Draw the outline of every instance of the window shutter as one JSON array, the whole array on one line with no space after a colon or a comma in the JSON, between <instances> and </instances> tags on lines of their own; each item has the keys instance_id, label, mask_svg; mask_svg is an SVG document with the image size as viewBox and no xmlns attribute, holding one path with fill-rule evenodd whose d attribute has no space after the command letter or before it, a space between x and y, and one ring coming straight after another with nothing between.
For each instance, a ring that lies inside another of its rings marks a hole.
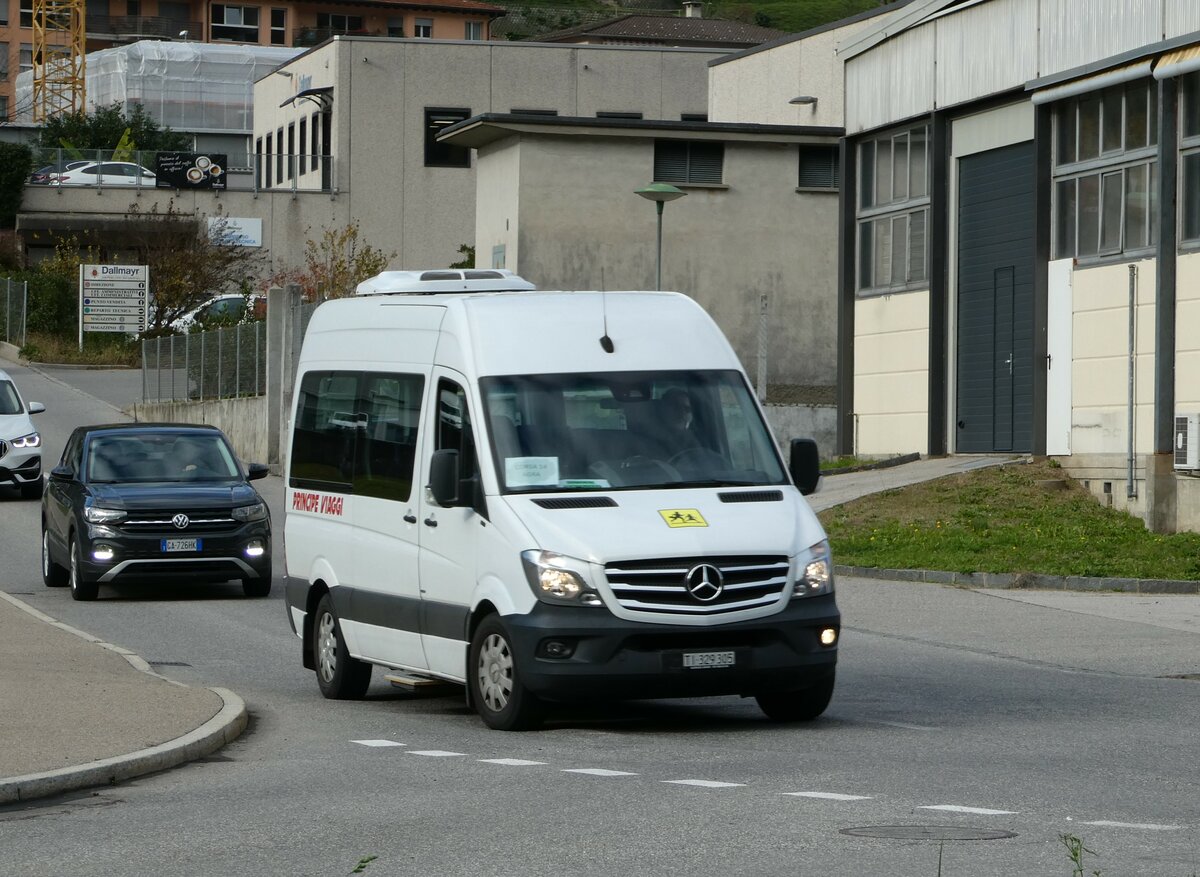
<instances>
[{"instance_id":1,"label":"window shutter","mask_svg":"<svg viewBox=\"0 0 1200 877\"><path fill-rule=\"evenodd\" d=\"M687 182L687 172L688 162L687 143L679 141L655 141L654 170L654 182Z\"/></svg>"},{"instance_id":2,"label":"window shutter","mask_svg":"<svg viewBox=\"0 0 1200 877\"><path fill-rule=\"evenodd\" d=\"M805 188L838 189L838 156L837 147L817 146L800 146L799 151L799 170L798 187Z\"/></svg>"},{"instance_id":3,"label":"window shutter","mask_svg":"<svg viewBox=\"0 0 1200 877\"><path fill-rule=\"evenodd\" d=\"M721 183L723 179L723 165L724 143L694 142L690 144L690 156L688 182L693 183Z\"/></svg>"}]
</instances>

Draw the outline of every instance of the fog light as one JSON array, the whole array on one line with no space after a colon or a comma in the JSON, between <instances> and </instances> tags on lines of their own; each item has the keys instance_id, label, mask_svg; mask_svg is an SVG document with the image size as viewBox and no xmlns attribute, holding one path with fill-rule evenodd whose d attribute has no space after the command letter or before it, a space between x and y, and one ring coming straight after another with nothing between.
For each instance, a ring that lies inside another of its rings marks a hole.
<instances>
[{"instance_id":1,"label":"fog light","mask_svg":"<svg viewBox=\"0 0 1200 877\"><path fill-rule=\"evenodd\" d=\"M544 657L555 659L565 659L571 657L574 651L575 646L574 642L554 640L547 640L542 642L541 652Z\"/></svg>"},{"instance_id":2,"label":"fog light","mask_svg":"<svg viewBox=\"0 0 1200 877\"><path fill-rule=\"evenodd\" d=\"M114 552L111 546L102 544L98 544L93 547L92 554L94 560L105 562L112 560L114 556Z\"/></svg>"},{"instance_id":3,"label":"fog light","mask_svg":"<svg viewBox=\"0 0 1200 877\"><path fill-rule=\"evenodd\" d=\"M838 633L837 629L830 627L821 629L819 636L820 643L824 646L831 646L835 644L838 638Z\"/></svg>"},{"instance_id":4,"label":"fog light","mask_svg":"<svg viewBox=\"0 0 1200 877\"><path fill-rule=\"evenodd\" d=\"M257 540L255 540L248 543L245 552L246 556L251 557L259 557L263 555L265 551L263 543Z\"/></svg>"}]
</instances>

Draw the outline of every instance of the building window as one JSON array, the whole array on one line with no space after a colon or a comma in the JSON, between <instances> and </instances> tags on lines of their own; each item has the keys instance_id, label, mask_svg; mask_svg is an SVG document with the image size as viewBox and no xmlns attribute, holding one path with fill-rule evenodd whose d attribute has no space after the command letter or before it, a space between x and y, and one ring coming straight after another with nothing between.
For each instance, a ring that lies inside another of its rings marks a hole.
<instances>
[{"instance_id":1,"label":"building window","mask_svg":"<svg viewBox=\"0 0 1200 877\"><path fill-rule=\"evenodd\" d=\"M467 21L465 24L465 40L483 40L483 23L479 21Z\"/></svg>"},{"instance_id":2,"label":"building window","mask_svg":"<svg viewBox=\"0 0 1200 877\"><path fill-rule=\"evenodd\" d=\"M1157 138L1157 93L1151 82L1143 81L1113 87L1058 103L1054 111L1054 168L1053 172L1054 258L1090 258L1116 256L1152 247L1156 242Z\"/></svg>"},{"instance_id":3,"label":"building window","mask_svg":"<svg viewBox=\"0 0 1200 877\"><path fill-rule=\"evenodd\" d=\"M471 113L469 109L455 108L425 108L425 165L432 167L452 167L463 168L470 167L470 150L466 147L438 142L435 137L447 127L470 117Z\"/></svg>"},{"instance_id":4,"label":"building window","mask_svg":"<svg viewBox=\"0 0 1200 877\"><path fill-rule=\"evenodd\" d=\"M723 180L724 143L708 141L691 141L657 140L654 146L654 169L653 178L655 182L702 184L720 184Z\"/></svg>"},{"instance_id":5,"label":"building window","mask_svg":"<svg viewBox=\"0 0 1200 877\"><path fill-rule=\"evenodd\" d=\"M554 116L558 116L558 111L553 109L540 109L518 108L512 108L509 113L516 115Z\"/></svg>"},{"instance_id":6,"label":"building window","mask_svg":"<svg viewBox=\"0 0 1200 877\"><path fill-rule=\"evenodd\" d=\"M265 138L265 150L263 153L263 159L260 165L263 176L262 188L270 188L272 185L272 165L273 143L273 135L268 133Z\"/></svg>"},{"instance_id":7,"label":"building window","mask_svg":"<svg viewBox=\"0 0 1200 877\"><path fill-rule=\"evenodd\" d=\"M299 151L303 153L308 142L307 135L307 118L302 118L299 122L299 132L298 137ZM308 163L304 154L300 154L298 165L298 175L303 176L306 172Z\"/></svg>"},{"instance_id":8,"label":"building window","mask_svg":"<svg viewBox=\"0 0 1200 877\"><path fill-rule=\"evenodd\" d=\"M315 172L319 169L319 162L321 155L320 128L320 118L318 112L311 115L311 164L310 169Z\"/></svg>"},{"instance_id":9,"label":"building window","mask_svg":"<svg viewBox=\"0 0 1200 877\"><path fill-rule=\"evenodd\" d=\"M1180 127L1181 140L1180 177L1181 186L1180 201L1181 216L1180 235L1182 240L1190 244L1200 244L1200 73L1192 73L1182 78L1180 93L1181 114Z\"/></svg>"},{"instance_id":10,"label":"building window","mask_svg":"<svg viewBox=\"0 0 1200 877\"><path fill-rule=\"evenodd\" d=\"M688 122L708 122L708 117L707 113L681 113L681 121Z\"/></svg>"},{"instance_id":11,"label":"building window","mask_svg":"<svg viewBox=\"0 0 1200 877\"><path fill-rule=\"evenodd\" d=\"M22 44L19 51L19 73L33 70L33 49L31 44Z\"/></svg>"},{"instance_id":12,"label":"building window","mask_svg":"<svg viewBox=\"0 0 1200 877\"><path fill-rule=\"evenodd\" d=\"M29 28L33 28L33 0L20 0L19 15L19 23L20 27Z\"/></svg>"},{"instance_id":13,"label":"building window","mask_svg":"<svg viewBox=\"0 0 1200 877\"><path fill-rule=\"evenodd\" d=\"M799 169L797 187L805 189L837 190L839 186L839 151L837 146L803 145L799 147Z\"/></svg>"},{"instance_id":14,"label":"building window","mask_svg":"<svg viewBox=\"0 0 1200 877\"><path fill-rule=\"evenodd\" d=\"M387 36L395 38L400 38L404 37L404 17L387 17Z\"/></svg>"},{"instance_id":15,"label":"building window","mask_svg":"<svg viewBox=\"0 0 1200 877\"><path fill-rule=\"evenodd\" d=\"M259 38L259 8L214 4L211 7L211 39L253 43L257 43Z\"/></svg>"},{"instance_id":16,"label":"building window","mask_svg":"<svg viewBox=\"0 0 1200 877\"><path fill-rule=\"evenodd\" d=\"M889 290L921 287L927 283L928 160L928 130L925 125L865 140L859 147L858 262L858 289L863 290Z\"/></svg>"},{"instance_id":17,"label":"building window","mask_svg":"<svg viewBox=\"0 0 1200 877\"><path fill-rule=\"evenodd\" d=\"M0 121L7 121L9 114L9 100L8 96L0 95Z\"/></svg>"},{"instance_id":18,"label":"building window","mask_svg":"<svg viewBox=\"0 0 1200 877\"><path fill-rule=\"evenodd\" d=\"M638 120L643 118L643 114L639 112L617 111L600 111L596 113L596 118L615 119L623 119Z\"/></svg>"},{"instance_id":19,"label":"building window","mask_svg":"<svg viewBox=\"0 0 1200 877\"><path fill-rule=\"evenodd\" d=\"M0 82L8 81L9 57L9 42L0 42Z\"/></svg>"},{"instance_id":20,"label":"building window","mask_svg":"<svg viewBox=\"0 0 1200 877\"><path fill-rule=\"evenodd\" d=\"M286 45L286 31L287 9L273 8L271 10L270 35L270 44L280 46Z\"/></svg>"},{"instance_id":21,"label":"building window","mask_svg":"<svg viewBox=\"0 0 1200 877\"><path fill-rule=\"evenodd\" d=\"M276 136L275 140L276 146L276 160L275 181L276 185L282 184L284 179L284 137L283 128L279 127L276 132Z\"/></svg>"},{"instance_id":22,"label":"building window","mask_svg":"<svg viewBox=\"0 0 1200 877\"><path fill-rule=\"evenodd\" d=\"M129 17L139 17L141 14L141 0L126 0L126 15Z\"/></svg>"},{"instance_id":23,"label":"building window","mask_svg":"<svg viewBox=\"0 0 1200 877\"><path fill-rule=\"evenodd\" d=\"M0 25L7 25L9 22L9 11L7 2L2 2L0 5Z\"/></svg>"},{"instance_id":24,"label":"building window","mask_svg":"<svg viewBox=\"0 0 1200 877\"><path fill-rule=\"evenodd\" d=\"M414 37L421 38L432 38L433 34L433 20L426 18L416 18L414 24Z\"/></svg>"},{"instance_id":25,"label":"building window","mask_svg":"<svg viewBox=\"0 0 1200 877\"><path fill-rule=\"evenodd\" d=\"M317 13L317 27L341 34L360 32L365 31L363 16L326 13Z\"/></svg>"},{"instance_id":26,"label":"building window","mask_svg":"<svg viewBox=\"0 0 1200 877\"><path fill-rule=\"evenodd\" d=\"M288 124L287 135L287 179L292 180L296 174L294 170L296 146L295 136L296 132L295 127L295 122Z\"/></svg>"}]
</instances>

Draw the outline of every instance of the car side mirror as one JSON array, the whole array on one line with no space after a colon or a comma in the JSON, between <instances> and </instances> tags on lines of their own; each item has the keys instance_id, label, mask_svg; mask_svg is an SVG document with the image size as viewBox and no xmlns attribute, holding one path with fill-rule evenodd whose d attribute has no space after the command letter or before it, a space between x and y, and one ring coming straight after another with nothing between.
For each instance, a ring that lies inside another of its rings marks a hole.
<instances>
[{"instance_id":1,"label":"car side mirror","mask_svg":"<svg viewBox=\"0 0 1200 877\"><path fill-rule=\"evenodd\" d=\"M63 465L57 466L50 470L49 474L51 479L59 481L69 481L74 479L75 475L73 468L69 465Z\"/></svg>"},{"instance_id":2,"label":"car side mirror","mask_svg":"<svg viewBox=\"0 0 1200 877\"><path fill-rule=\"evenodd\" d=\"M265 477L269 474L269 466L261 463L251 463L247 465L247 480L251 481L261 479Z\"/></svg>"},{"instance_id":3,"label":"car side mirror","mask_svg":"<svg viewBox=\"0 0 1200 877\"><path fill-rule=\"evenodd\" d=\"M790 450L789 469L794 482L803 495L810 495L816 491L820 480L820 463L818 447L815 440L808 438L795 438L791 440Z\"/></svg>"},{"instance_id":4,"label":"car side mirror","mask_svg":"<svg viewBox=\"0 0 1200 877\"><path fill-rule=\"evenodd\" d=\"M459 458L458 451L454 449L442 449L434 452L431 462L430 480L429 489L435 502L441 507L451 507L457 504L458 500L459 474Z\"/></svg>"},{"instance_id":5,"label":"car side mirror","mask_svg":"<svg viewBox=\"0 0 1200 877\"><path fill-rule=\"evenodd\" d=\"M30 415L43 413L46 409L43 403L37 402L28 402L28 411Z\"/></svg>"}]
</instances>

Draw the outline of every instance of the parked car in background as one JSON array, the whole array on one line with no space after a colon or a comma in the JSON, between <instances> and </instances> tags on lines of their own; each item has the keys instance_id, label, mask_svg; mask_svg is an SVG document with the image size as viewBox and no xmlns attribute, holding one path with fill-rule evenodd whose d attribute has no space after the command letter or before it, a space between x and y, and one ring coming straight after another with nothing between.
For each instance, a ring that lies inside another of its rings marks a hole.
<instances>
[{"instance_id":1,"label":"parked car in background","mask_svg":"<svg viewBox=\"0 0 1200 877\"><path fill-rule=\"evenodd\" d=\"M75 600L95 600L101 584L135 581L160 583L241 581L246 597L265 597L271 589L271 522L266 502L249 483L268 474L265 464L241 464L225 434L213 426L128 423L77 427L70 436L58 465L51 471L42 504L42 573L47 587L70 585Z\"/></svg>"},{"instance_id":2,"label":"parked car in background","mask_svg":"<svg viewBox=\"0 0 1200 877\"><path fill-rule=\"evenodd\" d=\"M73 167L65 166L60 172L51 174L47 182L50 186L102 186L133 187L138 186L152 188L156 187L156 176L154 172L134 163L113 161L88 161Z\"/></svg>"},{"instance_id":3,"label":"parked car in background","mask_svg":"<svg viewBox=\"0 0 1200 877\"><path fill-rule=\"evenodd\" d=\"M9 375L0 369L0 483L18 487L23 498L32 499L40 497L43 491L42 463L42 444L40 435L34 427L31 416L42 412L46 409L40 402L25 403Z\"/></svg>"},{"instance_id":4,"label":"parked car in background","mask_svg":"<svg viewBox=\"0 0 1200 877\"><path fill-rule=\"evenodd\" d=\"M252 319L265 319L266 297L259 295L246 296L239 293L229 293L213 297L183 315L172 323L172 327L182 332L198 331L236 324L244 320L248 308L252 310Z\"/></svg>"},{"instance_id":5,"label":"parked car in background","mask_svg":"<svg viewBox=\"0 0 1200 877\"><path fill-rule=\"evenodd\" d=\"M85 159L62 162L42 167L31 173L28 183L36 185L48 185L60 175L74 169L80 168L93 162Z\"/></svg>"}]
</instances>

